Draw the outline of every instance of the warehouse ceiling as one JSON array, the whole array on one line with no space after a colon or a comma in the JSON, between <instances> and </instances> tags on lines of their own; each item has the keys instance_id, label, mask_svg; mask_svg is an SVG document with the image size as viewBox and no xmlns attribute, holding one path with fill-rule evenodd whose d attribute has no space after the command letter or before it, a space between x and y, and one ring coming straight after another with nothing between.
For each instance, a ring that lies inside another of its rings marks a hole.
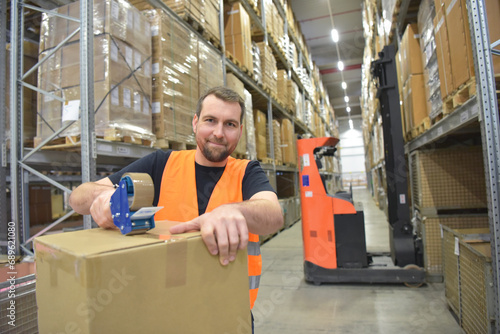
<instances>
[{"instance_id":1,"label":"warehouse ceiling","mask_svg":"<svg viewBox=\"0 0 500 334\"><path fill-rule=\"evenodd\" d=\"M335 111L336 117L347 117L346 108L348 104L351 109L350 116L361 115L360 101L361 93L361 69L365 40L363 35L362 16L362 6L363 0L330 0L331 13L326 0L314 0L310 1L300 0L292 0L291 4L296 18L299 23L312 59L319 68L324 86L329 96L331 104ZM339 32L338 55L336 46L331 37L332 19L335 28ZM337 64L340 59L344 64L344 70L339 72ZM347 85L345 92L341 85L343 80ZM349 96L349 103L345 102L344 97Z\"/></svg>"},{"instance_id":2,"label":"warehouse ceiling","mask_svg":"<svg viewBox=\"0 0 500 334\"><path fill-rule=\"evenodd\" d=\"M337 118L361 115L360 99L361 95L361 76L365 43L363 31L362 13L364 0L289 0L292 6L296 19L299 23L312 59L320 70L322 80ZM416 22L418 10L421 0L397 0L392 24L391 42L397 35L401 36L407 23ZM332 27L339 32L338 50L331 36ZM344 69L341 73L338 69L338 60L343 61ZM346 82L347 86L345 92L341 85L342 81ZM345 110L348 105L351 109L350 114ZM346 95L349 99L348 104L344 100ZM377 1L378 6L384 1Z\"/></svg>"}]
</instances>

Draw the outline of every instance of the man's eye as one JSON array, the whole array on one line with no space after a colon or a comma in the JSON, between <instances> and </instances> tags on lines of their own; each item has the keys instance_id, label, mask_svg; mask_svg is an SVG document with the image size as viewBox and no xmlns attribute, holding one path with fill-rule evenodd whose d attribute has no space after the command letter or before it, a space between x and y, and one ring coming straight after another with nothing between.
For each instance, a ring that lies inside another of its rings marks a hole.
<instances>
[{"instance_id":1,"label":"man's eye","mask_svg":"<svg viewBox=\"0 0 500 334\"><path fill-rule=\"evenodd\" d=\"M229 123L227 124L231 127L237 127L237 124L235 123Z\"/></svg>"}]
</instances>

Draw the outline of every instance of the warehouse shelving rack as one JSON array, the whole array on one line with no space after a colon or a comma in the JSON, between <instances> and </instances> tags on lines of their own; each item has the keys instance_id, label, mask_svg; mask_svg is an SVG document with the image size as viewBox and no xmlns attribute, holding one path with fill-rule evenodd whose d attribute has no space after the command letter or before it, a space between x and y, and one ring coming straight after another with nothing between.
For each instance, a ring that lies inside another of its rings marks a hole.
<instances>
[{"instance_id":1,"label":"warehouse shelving rack","mask_svg":"<svg viewBox=\"0 0 500 334\"><path fill-rule=\"evenodd\" d=\"M436 123L430 129L406 144L405 152L409 157L411 166L411 152L436 144L444 143L451 135L467 134L479 127L483 152L488 206L488 213L491 238L491 247L493 286L493 297L494 312L497 329L500 323L500 204L500 143L499 136L500 132L498 104L496 94L492 58L499 55L498 51L492 50L500 41L490 42L486 17L485 0L467 0L467 11L469 15L469 22L474 59L477 90L476 96ZM404 22L404 16L398 17L399 23ZM410 3L406 0L402 3Z\"/></svg>"},{"instance_id":2,"label":"warehouse shelving rack","mask_svg":"<svg viewBox=\"0 0 500 334\"><path fill-rule=\"evenodd\" d=\"M153 152L154 148L119 142L109 142L95 138L93 110L93 72L88 69L93 68L92 17L93 0L80 0L80 19L66 18L80 22L80 29L73 34L80 33L81 85L81 153L41 150L56 134L33 149L24 148L22 139L23 117L17 111L10 121L11 133L9 139L5 135L4 122L5 112L0 113L0 142L2 146L0 170L0 189L8 189L10 184L12 219L8 220L6 190L0 193L0 205L1 233L0 246L3 252L7 243L6 235L7 221L13 221L16 226L16 253L31 253L28 244L34 237L29 235L28 188L29 181L42 181L47 182L67 193L72 192L62 183L69 182L84 182L95 180L98 168L105 171L116 170L136 159ZM20 0L11 0L11 43L12 47L11 68L11 110L22 110L22 87L28 87L42 93L39 89L23 82L22 63L24 30L23 13L24 9L48 12L52 9L71 2L73 0L45 0L37 1L38 7L27 4ZM160 0L147 0L150 4L165 11L182 24L192 30L208 46L222 56L224 83L226 79L226 71L230 71L243 81L246 87L267 100L268 126L272 127L272 116L291 119L296 133L302 134L311 132L306 125L298 121L252 79L240 69L218 49L206 41L201 34L180 18ZM293 173L295 177L295 189L298 189L297 171L296 167L278 166L274 164L262 164L272 182L276 186L275 172ZM254 21L263 28L265 40L277 54L281 54L272 40L267 38L265 27L265 11L262 3L262 22L246 0L241 1ZM5 75L5 50L7 31L6 20L0 19L0 75ZM290 65L282 56L279 60L289 72L290 77L298 84L299 89L306 99L310 99L307 91ZM64 170L81 170L81 175L47 176L40 172L53 169ZM220 0L220 20L222 49L224 50L223 1ZM0 79L0 109L5 107L5 84ZM72 210L43 230L46 231L72 215ZM280 2L273 0L287 27L286 16ZM307 62L302 62L303 56L299 51L299 59L301 66L305 66L310 76L312 72ZM83 228L91 228L92 224L90 216L84 216ZM5 18L7 12L6 3L2 1L0 12ZM270 137L272 148L274 145L271 131ZM271 149L272 158L274 162L274 153ZM60 133L65 129L61 129L56 133ZM10 148L6 145L9 140ZM289 37L294 39L293 33Z\"/></svg>"}]
</instances>

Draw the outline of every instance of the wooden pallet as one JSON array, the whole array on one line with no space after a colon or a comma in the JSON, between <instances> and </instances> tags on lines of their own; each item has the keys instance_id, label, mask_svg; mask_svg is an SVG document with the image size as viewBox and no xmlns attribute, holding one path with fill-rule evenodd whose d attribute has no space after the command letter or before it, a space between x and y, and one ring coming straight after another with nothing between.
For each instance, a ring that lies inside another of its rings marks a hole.
<instances>
[{"instance_id":1,"label":"wooden pallet","mask_svg":"<svg viewBox=\"0 0 500 334\"><path fill-rule=\"evenodd\" d=\"M216 36L207 30L205 30L202 32L202 36L208 41L216 48L220 51L222 51L222 47L220 42L220 38Z\"/></svg>"},{"instance_id":2,"label":"wooden pallet","mask_svg":"<svg viewBox=\"0 0 500 334\"><path fill-rule=\"evenodd\" d=\"M243 66L240 61L233 56L230 52L226 50L226 57L234 63L238 68L242 69L243 67Z\"/></svg>"},{"instance_id":3,"label":"wooden pallet","mask_svg":"<svg viewBox=\"0 0 500 334\"><path fill-rule=\"evenodd\" d=\"M430 127L431 126L431 122L429 117L426 117L420 124L413 128L412 127L411 133L412 139L415 138L420 135L427 131Z\"/></svg>"},{"instance_id":4,"label":"wooden pallet","mask_svg":"<svg viewBox=\"0 0 500 334\"><path fill-rule=\"evenodd\" d=\"M185 142L172 140L165 138L159 138L155 143L154 147L162 149L183 150L193 149L196 148L196 144L192 142Z\"/></svg>"},{"instance_id":5,"label":"wooden pallet","mask_svg":"<svg viewBox=\"0 0 500 334\"><path fill-rule=\"evenodd\" d=\"M461 86L454 92L443 101L443 113L445 116L449 114L455 110L466 102L471 98L476 95L476 82L475 77L473 77Z\"/></svg>"},{"instance_id":6,"label":"wooden pallet","mask_svg":"<svg viewBox=\"0 0 500 334\"><path fill-rule=\"evenodd\" d=\"M266 157L266 158L259 159L260 162L264 164L273 164L273 159L269 158Z\"/></svg>"},{"instance_id":7,"label":"wooden pallet","mask_svg":"<svg viewBox=\"0 0 500 334\"><path fill-rule=\"evenodd\" d=\"M205 29L204 28L204 27L193 15L186 11L181 11L183 12L177 12L177 15L190 25L194 30L200 33L203 33Z\"/></svg>"}]
</instances>

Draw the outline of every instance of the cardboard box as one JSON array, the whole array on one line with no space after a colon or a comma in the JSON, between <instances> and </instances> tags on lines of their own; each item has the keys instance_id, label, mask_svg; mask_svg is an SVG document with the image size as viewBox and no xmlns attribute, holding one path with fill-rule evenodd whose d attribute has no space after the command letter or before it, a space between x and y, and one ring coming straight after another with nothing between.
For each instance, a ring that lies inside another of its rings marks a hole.
<instances>
[{"instance_id":1,"label":"cardboard box","mask_svg":"<svg viewBox=\"0 0 500 334\"><path fill-rule=\"evenodd\" d=\"M255 109L254 111L254 115L255 135L256 143L257 159L261 161L266 158L268 158L267 143L267 138L266 134L267 128L267 118L265 113L259 110Z\"/></svg>"},{"instance_id":2,"label":"cardboard box","mask_svg":"<svg viewBox=\"0 0 500 334\"><path fill-rule=\"evenodd\" d=\"M247 253L239 250L235 261L227 266L222 266L217 256L210 255L198 232L175 236L168 235L168 222L157 222L157 228L145 234L125 237L115 230L94 229L44 236L35 239L34 246L36 257L38 324L40 333L157 333L161 332L184 333L224 333L251 332L248 284Z\"/></svg>"},{"instance_id":3,"label":"cardboard box","mask_svg":"<svg viewBox=\"0 0 500 334\"><path fill-rule=\"evenodd\" d=\"M250 19L249 15L241 3L237 2L225 7L224 18L224 30L226 50L241 63L241 65L247 68L251 74L253 71L253 60L251 51L252 47Z\"/></svg>"},{"instance_id":4,"label":"cardboard box","mask_svg":"<svg viewBox=\"0 0 500 334\"><path fill-rule=\"evenodd\" d=\"M422 59L422 55L419 43L418 26L416 23L407 26L401 41L401 67L403 78L403 82L407 81L409 76L415 74L423 74Z\"/></svg>"},{"instance_id":5,"label":"cardboard box","mask_svg":"<svg viewBox=\"0 0 500 334\"><path fill-rule=\"evenodd\" d=\"M464 84L474 76L474 66L472 52L471 40L469 27L467 10L465 0L458 0L453 1L449 0L444 0L444 10L446 14L446 22L449 35L449 40L451 63L453 82L453 90L456 90Z\"/></svg>"},{"instance_id":6,"label":"cardboard box","mask_svg":"<svg viewBox=\"0 0 500 334\"><path fill-rule=\"evenodd\" d=\"M418 126L428 116L426 99L425 99L424 76L421 74L417 74L409 77L405 84L403 89L404 97L403 103L407 121L405 128L407 132Z\"/></svg>"},{"instance_id":7,"label":"cardboard box","mask_svg":"<svg viewBox=\"0 0 500 334\"><path fill-rule=\"evenodd\" d=\"M292 123L290 120L285 118L281 123L281 134L282 152L283 162L287 164L294 165L294 167L297 163L296 150L296 140Z\"/></svg>"},{"instance_id":8,"label":"cardboard box","mask_svg":"<svg viewBox=\"0 0 500 334\"><path fill-rule=\"evenodd\" d=\"M436 53L438 65L441 95L443 99L453 92L453 79L451 69L451 58L448 37L448 32L444 10L442 7L436 7L436 15L434 19L434 24L436 47Z\"/></svg>"}]
</instances>

